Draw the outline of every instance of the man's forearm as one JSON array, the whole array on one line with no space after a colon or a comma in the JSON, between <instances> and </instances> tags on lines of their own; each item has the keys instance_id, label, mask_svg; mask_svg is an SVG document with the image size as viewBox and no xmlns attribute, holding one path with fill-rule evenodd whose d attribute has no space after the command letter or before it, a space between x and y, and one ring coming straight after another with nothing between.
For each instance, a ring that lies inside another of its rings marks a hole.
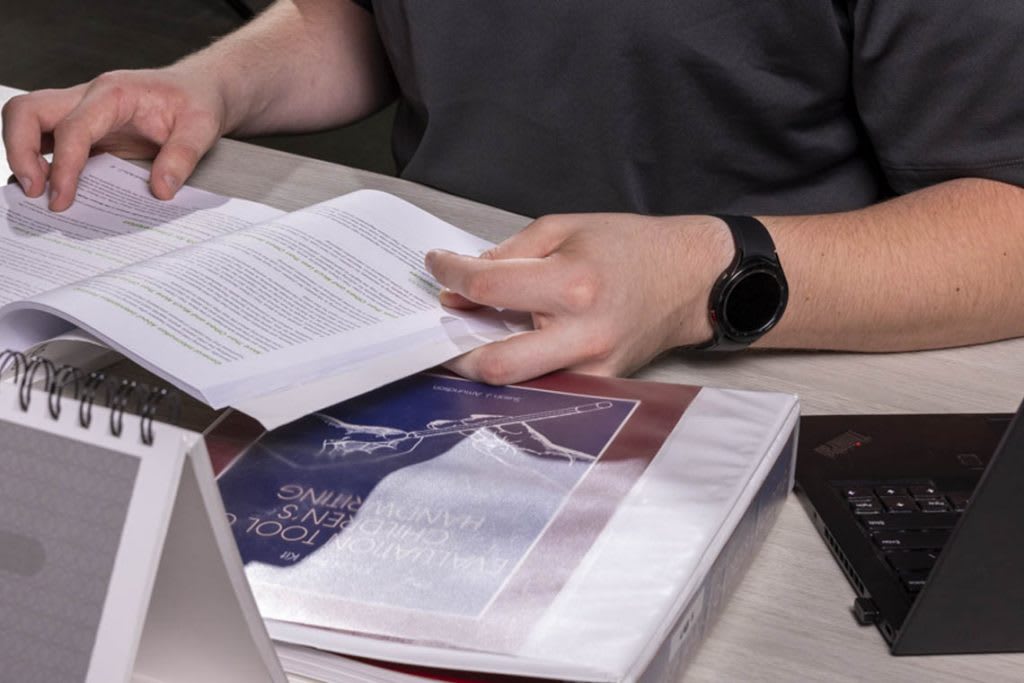
<instances>
[{"instance_id":1,"label":"man's forearm","mask_svg":"<svg viewBox=\"0 0 1024 683\"><path fill-rule=\"evenodd\" d=\"M992 181L964 179L944 183L860 210L838 214L798 217L761 217L773 236L790 285L789 307L780 324L757 343L760 347L811 348L865 351L894 351L964 345L1024 335L1024 189Z\"/></svg>"},{"instance_id":2,"label":"man's forearm","mask_svg":"<svg viewBox=\"0 0 1024 683\"><path fill-rule=\"evenodd\" d=\"M379 109L393 97L392 77L370 13L347 0L279 0L250 23L207 48L184 59L172 67L203 78L215 78L226 105L224 133L245 134L304 131L351 123Z\"/></svg>"}]
</instances>

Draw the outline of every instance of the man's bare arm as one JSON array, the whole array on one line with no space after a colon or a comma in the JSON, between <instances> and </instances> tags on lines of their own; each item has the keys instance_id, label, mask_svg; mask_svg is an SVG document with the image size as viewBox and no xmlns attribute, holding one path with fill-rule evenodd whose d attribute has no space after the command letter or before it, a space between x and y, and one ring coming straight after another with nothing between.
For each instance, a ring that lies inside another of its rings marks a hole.
<instances>
[{"instance_id":1,"label":"man's bare arm","mask_svg":"<svg viewBox=\"0 0 1024 683\"><path fill-rule=\"evenodd\" d=\"M854 212L798 217L762 217L774 239L790 285L790 303L781 323L758 343L764 347L892 351L964 345L1024 335L1024 189L988 180L965 179L947 182ZM490 305L532 312L536 330L482 347L456 360L451 366L466 376L498 384L524 380L562 367L599 374L628 374L669 348L699 344L712 337L707 308L711 285L732 258L733 247L724 223L708 216L647 217L628 214L581 214L542 217L480 258L435 251L428 254L427 266L448 290L442 294L442 302L454 306Z\"/></svg>"},{"instance_id":2,"label":"man's bare arm","mask_svg":"<svg viewBox=\"0 0 1024 683\"><path fill-rule=\"evenodd\" d=\"M247 135L276 132L317 130L354 122L381 108L395 96L388 64L370 13L349 0L279 0L249 24L207 48L182 60L176 66L197 73L215 73L228 108L224 132Z\"/></svg>"},{"instance_id":3,"label":"man's bare arm","mask_svg":"<svg viewBox=\"0 0 1024 683\"><path fill-rule=\"evenodd\" d=\"M868 351L896 351L966 345L1024 335L1024 189L999 182L976 179L961 179L936 185L861 210L831 215L762 218L775 240L792 291L788 309L780 324L760 341L760 346Z\"/></svg>"},{"instance_id":4,"label":"man's bare arm","mask_svg":"<svg viewBox=\"0 0 1024 683\"><path fill-rule=\"evenodd\" d=\"M111 151L125 157L154 158L151 186L156 197L171 198L191 173L201 157L222 134L307 130L352 122L383 106L392 96L394 84L370 14L347 0L280 0L245 27L173 65L161 69L109 72L90 82L67 89L38 91L11 99L3 110L3 133L10 166L28 196L38 197L50 180L50 207L61 211L73 202L79 175L91 151ZM52 169L41 155L53 151Z\"/></svg>"}]
</instances>

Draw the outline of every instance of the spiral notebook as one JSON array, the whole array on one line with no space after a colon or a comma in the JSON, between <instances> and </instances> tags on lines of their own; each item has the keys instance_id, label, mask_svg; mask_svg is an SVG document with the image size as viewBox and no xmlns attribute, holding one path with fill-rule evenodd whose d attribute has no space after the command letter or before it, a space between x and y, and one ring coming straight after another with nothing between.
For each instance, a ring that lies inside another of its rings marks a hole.
<instances>
[{"instance_id":1,"label":"spiral notebook","mask_svg":"<svg viewBox=\"0 0 1024 683\"><path fill-rule=\"evenodd\" d=\"M173 417L173 394L9 352L0 353L0 563L0 680L111 683L122 681L285 681L250 593L217 490L203 437L164 422Z\"/></svg>"}]
</instances>

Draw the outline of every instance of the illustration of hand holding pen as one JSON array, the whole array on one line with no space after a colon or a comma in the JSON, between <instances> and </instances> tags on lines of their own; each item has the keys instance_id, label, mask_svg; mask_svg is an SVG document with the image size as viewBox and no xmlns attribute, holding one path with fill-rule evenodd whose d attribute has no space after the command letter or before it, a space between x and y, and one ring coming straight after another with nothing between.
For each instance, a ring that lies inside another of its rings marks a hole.
<instances>
[{"instance_id":1,"label":"illustration of hand holding pen","mask_svg":"<svg viewBox=\"0 0 1024 683\"><path fill-rule=\"evenodd\" d=\"M514 448L534 456L565 459L571 464L578 460L593 461L595 456L554 443L529 423L603 410L613 407L611 402L602 401L564 408L520 415L476 415L454 420L433 420L424 429L409 431L383 426L351 424L323 413L316 413L317 417L327 424L342 431L341 437L324 439L319 456L332 459L348 459L354 456L396 457L412 453L425 439L456 433L470 438L475 448L489 455L498 456L505 450Z\"/></svg>"}]
</instances>

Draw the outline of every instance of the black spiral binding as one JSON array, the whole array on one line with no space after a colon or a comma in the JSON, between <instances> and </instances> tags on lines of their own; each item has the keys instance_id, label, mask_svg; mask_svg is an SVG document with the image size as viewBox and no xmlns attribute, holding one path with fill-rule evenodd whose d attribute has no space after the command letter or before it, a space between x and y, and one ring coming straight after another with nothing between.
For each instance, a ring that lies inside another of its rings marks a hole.
<instances>
[{"instance_id":1,"label":"black spiral binding","mask_svg":"<svg viewBox=\"0 0 1024 683\"><path fill-rule=\"evenodd\" d=\"M180 416L181 402L178 394L163 387L154 387L132 380L115 377L102 372L85 372L68 365L59 365L45 358L29 356L12 350L0 351L0 380L10 372L12 384L17 385L20 406L23 411L29 411L34 388L47 392L49 414L56 420L60 417L64 399L68 394L78 405L78 420L81 427L88 429L91 425L94 405L98 402L109 408L109 431L116 437L121 437L123 430L125 413L136 414L140 419L140 438L145 445L152 445L154 440L153 424L156 420L174 424Z\"/></svg>"}]
</instances>

